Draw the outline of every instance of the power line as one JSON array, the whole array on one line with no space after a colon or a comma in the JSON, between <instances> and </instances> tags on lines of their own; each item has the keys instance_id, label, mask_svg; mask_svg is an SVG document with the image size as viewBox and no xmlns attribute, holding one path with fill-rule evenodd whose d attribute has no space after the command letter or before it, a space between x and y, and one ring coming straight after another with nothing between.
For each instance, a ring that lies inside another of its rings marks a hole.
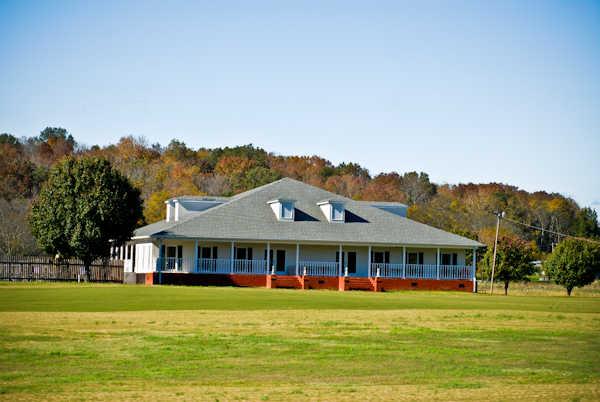
<instances>
[{"instance_id":1,"label":"power line","mask_svg":"<svg viewBox=\"0 0 600 402\"><path fill-rule=\"evenodd\" d=\"M515 224L516 224L545 232L557 235L582 241L585 241L597 244L600 244L600 241L587 238L570 235L554 231L533 225L520 222L503 216L503 219Z\"/></svg>"}]
</instances>

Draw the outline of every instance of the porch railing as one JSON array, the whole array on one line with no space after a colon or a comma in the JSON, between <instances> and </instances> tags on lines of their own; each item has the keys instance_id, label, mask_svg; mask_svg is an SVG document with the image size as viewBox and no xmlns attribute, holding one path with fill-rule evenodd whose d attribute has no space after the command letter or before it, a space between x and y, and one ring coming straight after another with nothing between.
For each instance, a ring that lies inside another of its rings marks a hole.
<instances>
[{"instance_id":1,"label":"porch railing","mask_svg":"<svg viewBox=\"0 0 600 402\"><path fill-rule=\"evenodd\" d=\"M198 259L198 271L196 272L203 273L223 273L221 274L231 273L231 259Z\"/></svg>"},{"instance_id":2,"label":"porch railing","mask_svg":"<svg viewBox=\"0 0 600 402\"><path fill-rule=\"evenodd\" d=\"M193 257L187 258L164 257L157 259L156 264L157 271L170 272L205 273L227 274L232 273L263 274L267 274L266 261L262 260L228 259L199 259L195 260Z\"/></svg>"},{"instance_id":3,"label":"porch railing","mask_svg":"<svg viewBox=\"0 0 600 402\"><path fill-rule=\"evenodd\" d=\"M418 279L472 279L473 275L473 266L441 265L439 267L435 264L395 264L373 263L371 266L371 276Z\"/></svg>"},{"instance_id":4,"label":"porch railing","mask_svg":"<svg viewBox=\"0 0 600 402\"><path fill-rule=\"evenodd\" d=\"M404 277L403 268L403 264L394 264L376 263L372 263L371 276L375 277L378 275L381 277Z\"/></svg>"},{"instance_id":5,"label":"porch railing","mask_svg":"<svg viewBox=\"0 0 600 402\"><path fill-rule=\"evenodd\" d=\"M162 258L157 258L157 270L162 271L184 271L184 258L168 257Z\"/></svg>"},{"instance_id":6,"label":"porch railing","mask_svg":"<svg viewBox=\"0 0 600 402\"><path fill-rule=\"evenodd\" d=\"M156 259L156 271L173 272L204 273L225 274L233 273L242 274L266 274L270 273L265 260L227 259L203 259L166 257ZM467 280L473 278L473 266L423 264L399 264L371 263L371 277L422 279L452 279ZM298 275L317 276L330 276L334 277L339 275L339 264L335 262L315 261L299 261L298 268Z\"/></svg>"},{"instance_id":7,"label":"porch railing","mask_svg":"<svg viewBox=\"0 0 600 402\"><path fill-rule=\"evenodd\" d=\"M473 274L473 266L460 266L444 265L440 265L440 279L472 279L474 275Z\"/></svg>"},{"instance_id":8,"label":"porch railing","mask_svg":"<svg viewBox=\"0 0 600 402\"><path fill-rule=\"evenodd\" d=\"M415 279L438 279L437 269L437 265L433 264L406 264L406 272L405 277Z\"/></svg>"},{"instance_id":9,"label":"porch railing","mask_svg":"<svg viewBox=\"0 0 600 402\"><path fill-rule=\"evenodd\" d=\"M339 263L335 262L306 261L299 261L299 275L316 276L339 276Z\"/></svg>"},{"instance_id":10,"label":"porch railing","mask_svg":"<svg viewBox=\"0 0 600 402\"><path fill-rule=\"evenodd\" d=\"M233 272L236 273L259 274L267 274L267 262L264 260L253 260L235 259L234 262Z\"/></svg>"}]
</instances>

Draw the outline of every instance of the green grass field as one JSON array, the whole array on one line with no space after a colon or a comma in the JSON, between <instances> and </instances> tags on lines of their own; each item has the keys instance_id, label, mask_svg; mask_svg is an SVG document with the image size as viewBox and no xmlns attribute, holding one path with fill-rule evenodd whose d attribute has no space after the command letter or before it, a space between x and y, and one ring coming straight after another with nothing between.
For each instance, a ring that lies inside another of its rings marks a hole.
<instances>
[{"instance_id":1,"label":"green grass field","mask_svg":"<svg viewBox=\"0 0 600 402\"><path fill-rule=\"evenodd\" d=\"M384 293L248 289L228 288L53 284L0 284L0 399L11 400L95 400L296 400L300 399L341 400L600 400L600 296L494 296L446 292L404 292Z\"/></svg>"}]
</instances>

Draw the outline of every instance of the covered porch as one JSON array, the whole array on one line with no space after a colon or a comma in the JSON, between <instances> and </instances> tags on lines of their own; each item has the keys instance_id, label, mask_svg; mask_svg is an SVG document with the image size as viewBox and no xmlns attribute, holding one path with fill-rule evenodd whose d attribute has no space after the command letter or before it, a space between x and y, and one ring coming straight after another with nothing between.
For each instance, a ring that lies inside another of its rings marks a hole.
<instances>
[{"instance_id":1,"label":"covered porch","mask_svg":"<svg viewBox=\"0 0 600 402\"><path fill-rule=\"evenodd\" d=\"M155 243L156 258L145 259L152 267L138 266L137 261L130 266L138 272L170 272L200 274L240 274L315 277L399 278L404 279L458 280L469 280L473 278L476 268L476 249L405 245L382 246L384 245L320 244L270 242L262 243L234 241L214 241L162 239Z\"/></svg>"}]
</instances>

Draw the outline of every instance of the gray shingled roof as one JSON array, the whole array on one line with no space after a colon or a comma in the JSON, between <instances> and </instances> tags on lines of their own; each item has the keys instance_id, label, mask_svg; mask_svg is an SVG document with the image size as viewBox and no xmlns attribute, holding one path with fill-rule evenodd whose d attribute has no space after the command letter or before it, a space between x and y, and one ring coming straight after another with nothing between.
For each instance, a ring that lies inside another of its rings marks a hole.
<instances>
[{"instance_id":1,"label":"gray shingled roof","mask_svg":"<svg viewBox=\"0 0 600 402\"><path fill-rule=\"evenodd\" d=\"M194 201L228 201L232 198L230 197L214 196L197 196L186 195L182 196L174 197L168 199L167 201L173 200Z\"/></svg>"},{"instance_id":2,"label":"gray shingled roof","mask_svg":"<svg viewBox=\"0 0 600 402\"><path fill-rule=\"evenodd\" d=\"M173 222L159 222L139 228L135 233L136 237L208 239L306 242L411 245L460 247L468 248L484 246L479 242L460 236L384 211L365 202L351 200L304 183L289 178L285 178L230 198L228 202L202 212L188 216L183 221ZM317 203L322 199L344 199L346 211L346 223L329 223ZM279 222L267 202L278 198L295 200L295 222Z\"/></svg>"}]
</instances>

